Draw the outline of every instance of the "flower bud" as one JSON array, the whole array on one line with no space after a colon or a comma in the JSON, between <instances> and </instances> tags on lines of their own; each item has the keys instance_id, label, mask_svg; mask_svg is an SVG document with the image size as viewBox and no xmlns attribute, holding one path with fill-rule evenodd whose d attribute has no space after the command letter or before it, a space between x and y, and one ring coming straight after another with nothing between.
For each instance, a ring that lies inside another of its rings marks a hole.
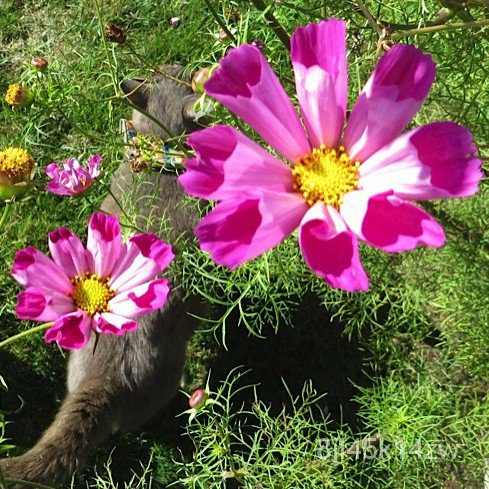
<instances>
[{"instance_id":1,"label":"flower bud","mask_svg":"<svg viewBox=\"0 0 489 489\"><path fill-rule=\"evenodd\" d=\"M33 57L31 60L31 65L36 69L39 71L45 71L48 66L48 62L45 58L39 57Z\"/></svg>"},{"instance_id":2,"label":"flower bud","mask_svg":"<svg viewBox=\"0 0 489 489\"><path fill-rule=\"evenodd\" d=\"M200 407L204 404L208 397L204 390L200 388L200 389L195 390L191 397L190 397L188 402L190 407L194 409L198 409Z\"/></svg>"},{"instance_id":3,"label":"flower bud","mask_svg":"<svg viewBox=\"0 0 489 489\"><path fill-rule=\"evenodd\" d=\"M200 69L193 75L191 83L192 89L194 93L200 94L204 94L204 85L206 81L212 76L212 71L209 67L205 67Z\"/></svg>"},{"instance_id":4,"label":"flower bud","mask_svg":"<svg viewBox=\"0 0 489 489\"><path fill-rule=\"evenodd\" d=\"M219 40L222 41L223 41L227 40L228 36L228 34L223 30L225 29L220 29L219 32L214 34L214 37Z\"/></svg>"}]
</instances>

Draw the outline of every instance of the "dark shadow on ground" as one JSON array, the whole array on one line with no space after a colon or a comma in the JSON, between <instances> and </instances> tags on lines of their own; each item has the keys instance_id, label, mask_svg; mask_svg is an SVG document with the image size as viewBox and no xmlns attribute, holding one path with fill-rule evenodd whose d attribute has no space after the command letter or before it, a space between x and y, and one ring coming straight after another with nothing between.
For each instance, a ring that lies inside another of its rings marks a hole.
<instances>
[{"instance_id":1,"label":"dark shadow on ground","mask_svg":"<svg viewBox=\"0 0 489 489\"><path fill-rule=\"evenodd\" d=\"M310 380L319 394L328 393L321 406L336 423L345 422L354 429L357 425L356 408L353 398L357 392L354 384L365 386L368 380L362 369L362 355L356 339L348 339L343 333L343 325L337 322L333 322L325 309L315 297L311 296L304 300L295 314L292 327L282 327L276 335L272 330L268 332L266 339L261 339L250 335L245 327L228 328L227 345L229 351L221 350L212 365L212 380L217 381L225 379L230 370L239 365L250 371L244 380L250 384L259 384L257 390L259 399L272 406L272 412L278 412L290 403L289 397L283 384L285 382L293 395L299 395L305 383Z\"/></svg>"},{"instance_id":2,"label":"dark shadow on ground","mask_svg":"<svg viewBox=\"0 0 489 489\"><path fill-rule=\"evenodd\" d=\"M60 400L63 398L65 389L64 370L62 365L49 365L51 371L45 375L38 374L28 362L22 361L3 349L0 353L0 373L4 378L9 388L7 394L0 390L0 409L6 412L5 418L8 422L6 436L15 443L18 448L14 453L20 453L33 446L41 434L50 424L58 408ZM56 359L59 363L59 355ZM56 380L53 383L53 376ZM57 371L53 375L53 370Z\"/></svg>"},{"instance_id":3,"label":"dark shadow on ground","mask_svg":"<svg viewBox=\"0 0 489 489\"><path fill-rule=\"evenodd\" d=\"M356 407L353 399L357 391L354 384L365 386L368 381L362 370L362 355L356 339L349 339L344 335L342 324L331 322L330 317L317 299L311 296L303 302L293 318L293 327L282 327L276 335L270 327L264 340L251 335L245 327L227 326L227 350L213 346L216 350L208 367L212 372L212 388L217 387L218 382L226 378L229 372L238 365L250 371L243 379L244 384L257 384L258 397L272 408L272 412L278 412L290 402L282 381L283 378L293 395L299 395L306 381L311 380L318 393L328 393L320 407L329 413L333 421L348 423L354 430L357 426ZM193 448L190 440L184 435L186 418L177 416L188 408L186 396L179 392L172 401L162 412L138 431L111 437L104 445L94 452L89 462L86 475L78 477L74 487L86 487L86 480L93 477L95 465L99 474L104 474L103 465L111 455L111 469L114 482L127 482L134 472L142 473L141 464L148 463L150 451L154 453L153 464L156 487L166 487L175 477L175 467L171 460L191 457ZM19 446L30 447L51 420L58 406L57 402L64 394L64 385L62 381L55 384L33 372L29 365L21 364L9 354L0 352L0 365L9 382L12 393L2 398L3 408L11 410L19 406L15 394L23 394L25 405L21 412L8 418L14 422L9 428L8 434ZM251 389L243 391L236 401L251 402L253 393Z\"/></svg>"},{"instance_id":4,"label":"dark shadow on ground","mask_svg":"<svg viewBox=\"0 0 489 489\"><path fill-rule=\"evenodd\" d=\"M243 379L243 384L258 384L258 396L263 402L272 406L272 412L278 412L291 402L282 382L282 377L292 393L298 395L307 381L311 380L318 393L328 393L321 406L329 413L333 421L332 428L341 422L348 423L354 430L358 424L356 413L357 407L353 399L357 392L356 385L366 386L369 380L362 370L362 356L357 339L348 339L344 333L342 324L331 321L330 317L317 299L312 296L303 302L293 319L293 327L283 327L276 335L271 328L266 334L266 340L251 335L245 327L227 326L227 350L218 347L208 367L212 372L210 388L215 389L220 381L225 379L230 371L237 366L250 371ZM148 451L156 447L154 462L156 481L163 487L173 479L175 469L171 463L171 459L178 459L182 456L191 457L193 447L190 440L184 435L186 418L177 416L188 408L186 397L180 392L161 414L143 427L142 432L113 437L98 453L94 460L105 461L108 453L112 450L112 469L117 481L127 481L133 470L140 472L140 462L145 463L149 458ZM247 389L234 399L236 403L253 401L252 389Z\"/></svg>"}]
</instances>

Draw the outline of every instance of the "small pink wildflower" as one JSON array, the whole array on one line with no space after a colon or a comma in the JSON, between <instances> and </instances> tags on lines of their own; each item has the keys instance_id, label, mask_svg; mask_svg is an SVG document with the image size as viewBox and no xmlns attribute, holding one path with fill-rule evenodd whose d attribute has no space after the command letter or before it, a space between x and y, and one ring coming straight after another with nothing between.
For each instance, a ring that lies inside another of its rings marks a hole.
<instances>
[{"instance_id":1,"label":"small pink wildflower","mask_svg":"<svg viewBox=\"0 0 489 489\"><path fill-rule=\"evenodd\" d=\"M58 195L67 196L71 196L78 195L86 191L93 183L95 179L99 177L101 173L100 169L101 159L100 155L95 155L87 160L87 166L82 166L78 160L71 158L61 163L61 167L55 163L48 165L44 172L52 179L44 189Z\"/></svg>"},{"instance_id":2,"label":"small pink wildflower","mask_svg":"<svg viewBox=\"0 0 489 489\"><path fill-rule=\"evenodd\" d=\"M52 259L31 246L16 253L11 273L17 282L27 289L19 294L16 311L19 318L54 323L45 333L46 342L57 341L59 346L66 349L80 349L86 345L92 332L120 335L136 330L139 324L133 319L161 308L166 302L169 291L168 280L157 277L174 258L170 245L151 234L137 234L122 244L120 226L116 217L95 212L90 219L86 249L78 237L65 227L50 233L48 242Z\"/></svg>"},{"instance_id":3,"label":"small pink wildflower","mask_svg":"<svg viewBox=\"0 0 489 489\"><path fill-rule=\"evenodd\" d=\"M331 286L350 291L367 290L370 283L359 258L359 240L389 253L410 250L419 245L441 247L445 240L443 229L429 214L409 201L471 196L476 192L482 175L470 131L452 122L435 122L400 134L422 105L435 78L435 65L431 57L413 46L397 44L382 56L359 97L345 126L347 99L346 29L344 21L333 19L297 29L291 39L291 55L302 122L272 69L259 49L250 45L243 45L229 53L205 85L206 92L243 119L289 164L275 156L234 128L220 125L193 133L187 140L197 157L186 161L187 172L179 179L188 194L220 202L194 229L202 247L214 260L233 269L276 246L298 228L299 243L304 259L311 269Z\"/></svg>"}]
</instances>

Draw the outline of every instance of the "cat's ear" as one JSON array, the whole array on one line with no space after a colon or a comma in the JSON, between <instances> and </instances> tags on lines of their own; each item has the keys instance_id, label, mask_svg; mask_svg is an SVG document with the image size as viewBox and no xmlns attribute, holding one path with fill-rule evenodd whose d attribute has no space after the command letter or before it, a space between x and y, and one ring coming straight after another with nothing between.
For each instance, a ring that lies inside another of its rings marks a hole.
<instances>
[{"instance_id":1,"label":"cat's ear","mask_svg":"<svg viewBox=\"0 0 489 489\"><path fill-rule=\"evenodd\" d=\"M191 98L184 104L183 111L183 116L186 121L193 122L199 125L207 126L210 122L209 114L213 112L214 108L214 104L210 100L206 99L198 105L197 103L200 97L196 96Z\"/></svg>"},{"instance_id":2,"label":"cat's ear","mask_svg":"<svg viewBox=\"0 0 489 489\"><path fill-rule=\"evenodd\" d=\"M141 108L145 108L147 104L150 90L150 86L146 79L140 78L135 78L131 79L126 79L122 81L120 86L122 91L130 101L136 105Z\"/></svg>"}]
</instances>

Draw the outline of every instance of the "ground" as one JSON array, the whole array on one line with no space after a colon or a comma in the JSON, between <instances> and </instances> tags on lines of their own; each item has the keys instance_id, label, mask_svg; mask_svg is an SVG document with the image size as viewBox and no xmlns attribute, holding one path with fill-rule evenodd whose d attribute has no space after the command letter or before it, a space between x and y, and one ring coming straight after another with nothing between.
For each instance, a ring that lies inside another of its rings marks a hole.
<instances>
[{"instance_id":1,"label":"ground","mask_svg":"<svg viewBox=\"0 0 489 489\"><path fill-rule=\"evenodd\" d=\"M209 374L212 396L222 404L211 406L190 425L186 416L176 416L188 408L186 396L180 392L166 410L139 432L113 437L93 455L85 472L76 476L72 487L162 487L179 480L177 487L390 487L483 488L484 462L487 457L489 341L488 187L485 179L476 197L422 204L439 220L447 234L447 244L438 250L424 248L393 256L363 246L361 252L372 286L367 294L350 294L330 289L303 265L294 238L233 273L212 264L208 256L191 243L176 264L189 291L203 295L211 304L209 317L189 344L186 393L205 384ZM9 84L21 82L35 91L36 99L31 107L13 109L0 100L0 150L7 146L26 147L39 165L37 190L15 206L15 212L0 235L0 340L34 325L17 320L13 309L19 289L8 273L15 251L29 245L47 250L46 233L62 225L82 234L89 216L106 194L113 170L123 161L124 148L118 134L118 120L131 112L116 90L123 77L150 75L151 67L169 63L183 64L190 71L216 63L231 45L214 37L221 27L203 0L156 2L150 0L101 2L99 19L95 1L73 2L57 0L4 0L0 6L0 93L5 93ZM288 32L324 16L348 19L350 107L382 52L375 20L365 18L365 9L381 23L427 26L444 4L451 4L454 16L447 23L470 25L401 37L403 26L395 27L394 40L413 43L432 55L437 64L437 78L430 96L412 125L449 119L469 127L482 156L488 157L488 30L476 24L489 15L485 0L469 1L469 10L457 6L462 3L426 0L310 1L276 2L273 14ZM5 412L5 438L0 449L14 455L30 447L49 422L64 394L64 354L53 345L46 345L39 335L30 336L0 351L0 373L10 390L2 395L0 408ZM220 20L236 32L237 42L264 41L268 57L290 93L294 93L286 49L251 2L212 2ZM53 161L101 153L106 171L88 198L68 199L44 193L43 168ZM101 26L112 21L127 29L128 45L103 44ZM32 55L49 59L49 70L40 76L28 66ZM228 113L218 108L213 121L235 123ZM336 447L343 456L320 456L319 447ZM394 456L368 456L388 443ZM170 17L181 17L180 27L170 26Z\"/></svg>"}]
</instances>

